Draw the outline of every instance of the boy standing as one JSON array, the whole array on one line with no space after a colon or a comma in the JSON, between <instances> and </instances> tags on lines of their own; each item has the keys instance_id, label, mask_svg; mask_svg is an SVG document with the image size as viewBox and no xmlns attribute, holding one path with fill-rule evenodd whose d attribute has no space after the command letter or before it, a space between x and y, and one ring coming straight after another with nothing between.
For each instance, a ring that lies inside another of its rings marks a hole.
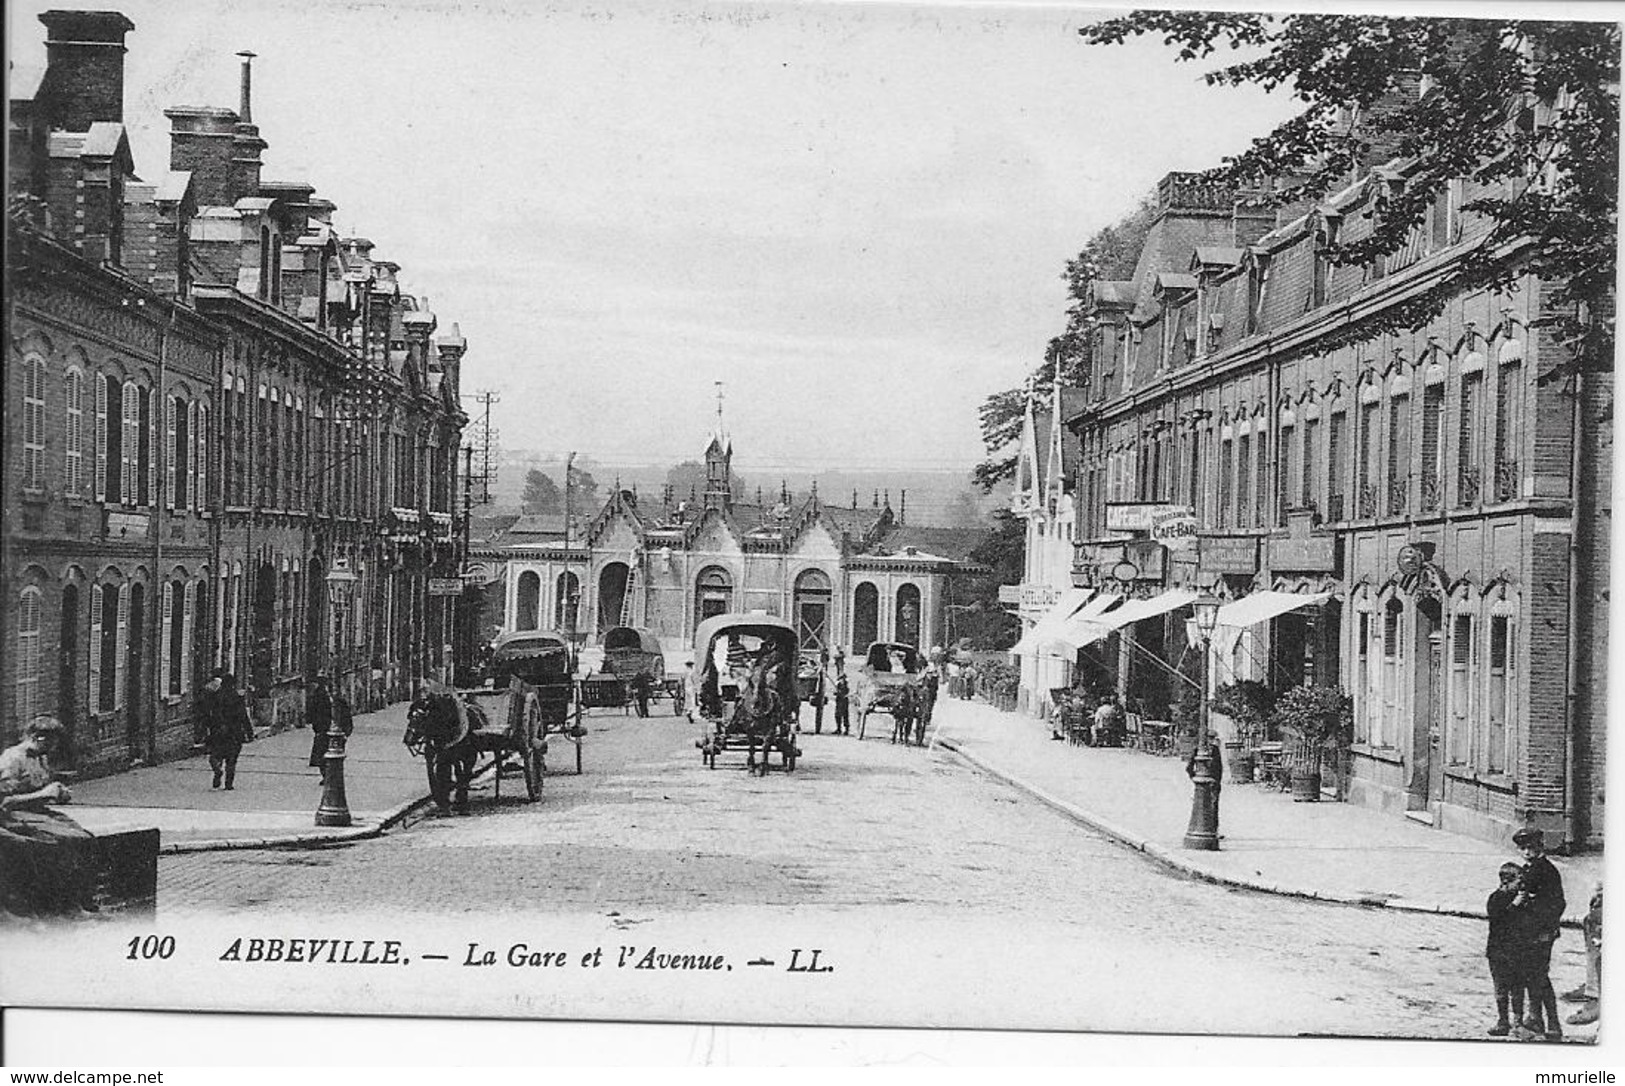
<instances>
[{"instance_id":1,"label":"boy standing","mask_svg":"<svg viewBox=\"0 0 1625 1086\"><path fill-rule=\"evenodd\" d=\"M1499 869L1499 887L1489 895L1486 905L1489 926L1486 947L1486 955L1494 986L1497 1015L1496 1023L1488 1031L1490 1036L1502 1037L1508 1035L1514 1023L1522 1021L1530 940L1526 906L1517 904L1522 885L1523 869L1517 863L1507 862Z\"/></svg>"},{"instance_id":2,"label":"boy standing","mask_svg":"<svg viewBox=\"0 0 1625 1086\"><path fill-rule=\"evenodd\" d=\"M1544 1033L1547 1040L1561 1040L1562 1032L1555 991L1549 978L1550 958L1553 947L1559 936L1561 920L1566 903L1560 873L1546 856L1542 831L1526 826L1513 835L1513 844L1521 850L1526 860L1519 904L1527 905L1531 928L1528 977L1529 1015L1523 1025L1537 1033Z\"/></svg>"}]
</instances>

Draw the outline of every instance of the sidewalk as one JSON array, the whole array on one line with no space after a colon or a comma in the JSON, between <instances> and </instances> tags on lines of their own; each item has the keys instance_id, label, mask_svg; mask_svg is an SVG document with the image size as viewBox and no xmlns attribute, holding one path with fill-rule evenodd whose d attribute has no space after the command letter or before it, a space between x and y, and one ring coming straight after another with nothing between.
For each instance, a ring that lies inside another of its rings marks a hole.
<instances>
[{"instance_id":1,"label":"sidewalk","mask_svg":"<svg viewBox=\"0 0 1625 1086\"><path fill-rule=\"evenodd\" d=\"M1223 785L1219 852L1190 851L1181 847L1190 812L1192 789L1181 759L1124 749L1079 747L1051 740L1048 723L976 703L943 698L937 702L935 741L1073 817L1167 865L1202 879L1285 895L1481 918L1500 863L1517 857L1484 841L1440 831L1346 802L1294 803L1289 795L1258 785ZM1568 904L1565 920L1577 923L1586 912L1594 885L1604 876L1602 855L1553 858L1563 877Z\"/></svg>"},{"instance_id":2,"label":"sidewalk","mask_svg":"<svg viewBox=\"0 0 1625 1086\"><path fill-rule=\"evenodd\" d=\"M313 820L323 794L317 770L308 766L312 734L307 728L258 737L242 749L233 791L212 790L209 763L204 754L93 780L68 782L74 800L63 810L94 833L158 826L163 853L349 840L374 835L427 799L427 783L422 760L412 756L402 743L407 703L401 702L374 713L356 715L345 762L346 799L354 821L351 827L316 827Z\"/></svg>"}]
</instances>

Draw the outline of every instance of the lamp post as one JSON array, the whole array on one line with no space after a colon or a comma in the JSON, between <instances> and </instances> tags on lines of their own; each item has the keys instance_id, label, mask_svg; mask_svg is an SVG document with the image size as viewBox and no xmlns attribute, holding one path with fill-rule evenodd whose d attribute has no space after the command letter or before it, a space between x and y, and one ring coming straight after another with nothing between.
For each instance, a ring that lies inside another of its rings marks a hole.
<instances>
[{"instance_id":1,"label":"lamp post","mask_svg":"<svg viewBox=\"0 0 1625 1086\"><path fill-rule=\"evenodd\" d=\"M1201 674L1199 691L1198 742L1189 770L1194 788L1190 821L1182 844L1187 849L1214 851L1219 849L1219 806L1220 784L1209 724L1208 698L1209 656L1211 640L1216 629L1220 600L1205 593L1194 602L1195 621L1201 640Z\"/></svg>"},{"instance_id":2,"label":"lamp post","mask_svg":"<svg viewBox=\"0 0 1625 1086\"><path fill-rule=\"evenodd\" d=\"M315 825L326 827L343 827L353 824L345 793L344 770L347 736L341 731L329 729L324 760L322 799L315 815ZM346 613L357 577L349 568L347 559L335 558L325 579L328 587L330 610L337 621L339 615Z\"/></svg>"}]
</instances>

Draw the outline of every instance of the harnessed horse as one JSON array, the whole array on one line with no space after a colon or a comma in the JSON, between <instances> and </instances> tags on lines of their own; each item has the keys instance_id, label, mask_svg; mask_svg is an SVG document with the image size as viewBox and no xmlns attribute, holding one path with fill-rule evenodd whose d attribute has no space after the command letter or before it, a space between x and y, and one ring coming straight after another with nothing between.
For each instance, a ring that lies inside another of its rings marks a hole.
<instances>
[{"instance_id":1,"label":"harnessed horse","mask_svg":"<svg viewBox=\"0 0 1625 1086\"><path fill-rule=\"evenodd\" d=\"M777 652L768 652L755 663L734 707L729 730L747 735L747 768L765 777L768 770L768 754L776 740L784 742L787 723L787 706L795 705L794 676ZM762 748L762 758L758 764L756 753L759 744Z\"/></svg>"},{"instance_id":2,"label":"harnessed horse","mask_svg":"<svg viewBox=\"0 0 1625 1086\"><path fill-rule=\"evenodd\" d=\"M465 702L454 693L432 690L418 698L409 708L403 741L412 753L424 756L431 797L442 814L452 813L454 791L456 814L467 814L469 788L478 755L472 733L486 722L480 707Z\"/></svg>"}]
</instances>

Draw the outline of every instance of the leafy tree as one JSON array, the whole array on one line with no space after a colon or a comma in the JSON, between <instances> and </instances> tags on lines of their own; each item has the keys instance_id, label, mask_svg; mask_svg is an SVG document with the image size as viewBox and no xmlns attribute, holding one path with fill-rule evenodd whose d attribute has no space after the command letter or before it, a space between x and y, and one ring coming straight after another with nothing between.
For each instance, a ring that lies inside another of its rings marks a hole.
<instances>
[{"instance_id":1,"label":"leafy tree","mask_svg":"<svg viewBox=\"0 0 1625 1086\"><path fill-rule=\"evenodd\" d=\"M570 472L571 493L569 497L572 513L578 515L584 514L591 515L596 509L600 500L598 496L599 486L592 473L584 468L572 466Z\"/></svg>"},{"instance_id":2,"label":"leafy tree","mask_svg":"<svg viewBox=\"0 0 1625 1086\"><path fill-rule=\"evenodd\" d=\"M953 622L955 638L966 642L971 648L993 650L1008 648L1019 638L1020 622L998 599L999 585L1020 583L1024 571L1025 523L1004 510L994 513L994 524L981 544L970 553L971 560L989 569L989 573L958 576L953 579L952 596L955 608Z\"/></svg>"},{"instance_id":3,"label":"leafy tree","mask_svg":"<svg viewBox=\"0 0 1625 1086\"><path fill-rule=\"evenodd\" d=\"M987 521L973 493L967 490L959 490L944 509L944 524L949 527L975 528L985 525Z\"/></svg>"},{"instance_id":4,"label":"leafy tree","mask_svg":"<svg viewBox=\"0 0 1625 1086\"><path fill-rule=\"evenodd\" d=\"M527 514L557 514L563 512L563 494L550 476L538 469L532 468L527 471L521 502L523 512Z\"/></svg>"},{"instance_id":5,"label":"leafy tree","mask_svg":"<svg viewBox=\"0 0 1625 1086\"><path fill-rule=\"evenodd\" d=\"M1275 182L1272 200L1281 204L1320 199L1345 184L1363 167L1389 155L1412 161L1402 189L1383 200L1370 237L1329 247L1332 261L1361 265L1398 250L1448 182L1461 177L1489 188L1464 208L1488 217L1493 227L1453 276L1392 316L1388 328L1417 327L1465 289L1506 289L1526 270L1556 285L1548 325L1574 351L1574 359L1542 374L1546 381L1581 368L1612 370L1618 167L1620 30L1613 22L1558 22L1139 10L1079 30L1091 44L1115 44L1141 34L1160 34L1181 61L1204 61L1222 48L1245 56L1205 73L1209 86L1253 85L1292 93L1305 108L1208 176L1238 185Z\"/></svg>"},{"instance_id":6,"label":"leafy tree","mask_svg":"<svg viewBox=\"0 0 1625 1086\"><path fill-rule=\"evenodd\" d=\"M1043 407L1049 404L1058 367L1063 384L1083 385L1092 371L1094 338L1086 314L1090 282L1096 279L1131 279L1138 256L1156 213L1156 203L1148 195L1130 216L1097 232L1063 271L1071 300L1064 331L1049 341L1043 362L1031 373L1036 401ZM1011 447L1020 441L1027 389L1019 386L989 395L979 409L982 440L989 456L972 470L972 481L986 493L1000 482L1014 477L1016 454Z\"/></svg>"}]
</instances>

